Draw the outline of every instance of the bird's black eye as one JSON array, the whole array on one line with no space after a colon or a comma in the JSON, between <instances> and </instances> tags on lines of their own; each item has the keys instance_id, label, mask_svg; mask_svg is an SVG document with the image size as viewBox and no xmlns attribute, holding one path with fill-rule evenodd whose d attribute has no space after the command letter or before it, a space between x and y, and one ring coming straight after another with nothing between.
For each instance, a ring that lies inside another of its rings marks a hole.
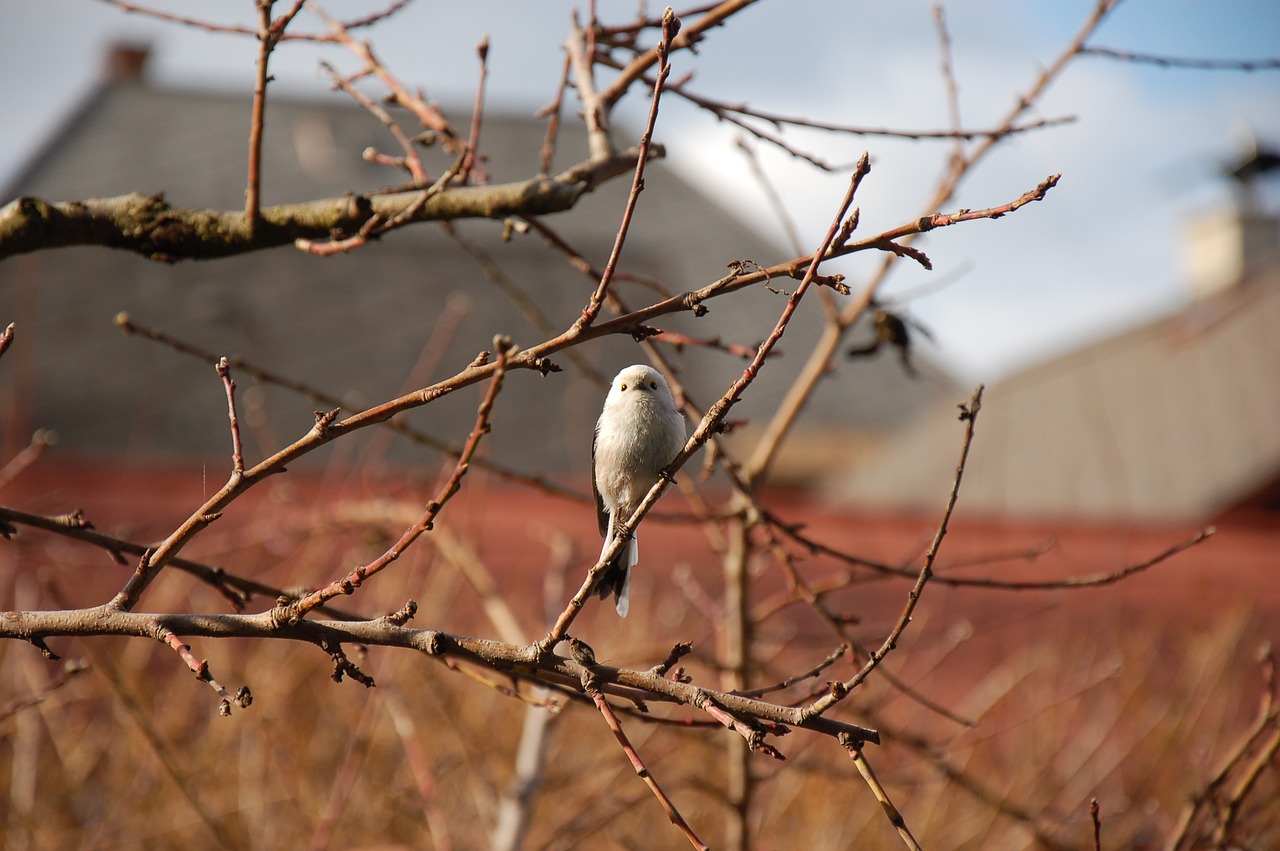
<instances>
[{"instance_id":1,"label":"bird's black eye","mask_svg":"<svg viewBox=\"0 0 1280 851\"><path fill-rule=\"evenodd\" d=\"M650 388L656 390L657 385L656 382L651 381L650 384Z\"/></svg>"},{"instance_id":2,"label":"bird's black eye","mask_svg":"<svg viewBox=\"0 0 1280 851\"><path fill-rule=\"evenodd\" d=\"M625 382L620 384L619 388L622 392L627 390L627 385Z\"/></svg>"}]
</instances>

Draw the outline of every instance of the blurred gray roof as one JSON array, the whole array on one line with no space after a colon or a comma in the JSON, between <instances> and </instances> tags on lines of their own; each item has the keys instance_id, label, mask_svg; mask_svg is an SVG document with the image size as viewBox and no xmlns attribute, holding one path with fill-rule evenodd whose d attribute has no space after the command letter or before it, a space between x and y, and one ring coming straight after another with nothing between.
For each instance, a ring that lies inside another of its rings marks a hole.
<instances>
[{"instance_id":1,"label":"blurred gray roof","mask_svg":"<svg viewBox=\"0 0 1280 851\"><path fill-rule=\"evenodd\" d=\"M229 459L225 398L211 365L120 333L112 323L117 311L218 354L236 356L325 390L359 408L455 373L502 333L527 346L546 337L437 225L409 227L352 254L320 259L286 247L217 261L161 265L128 253L93 247L46 251L11 259L0 268L0 326L16 320L18 340L0 365L0 428L7 448L23 445L33 428L55 429L62 452L108 455L129 461L183 458ZM248 97L162 89L137 81L115 81L96 91L8 192L62 200L162 191L174 206L237 209L243 204L249 112ZM276 96L269 101L265 133L263 203L270 204L373 190L399 176L360 158L367 145L392 150L386 131L366 112L340 99L299 100ZM621 268L665 281L674 291L692 289L723 276L728 262L746 257L766 265L788 257L659 163L651 165ZM561 375L513 374L506 383L489 449L496 459L525 469L586 475L592 428L603 392L561 356ZM827 470L833 457L863 443L849 438L902 427L937 394L941 380L910 381L891 355L845 364L803 415L796 463ZM502 242L502 222L459 222L459 230L485 247L510 279L529 294L558 330L569 326L584 305L590 283L531 233ZM314 402L238 375L247 454L258 458L300 436L312 425ZM763 340L783 307L783 298L762 289L709 303L708 317L678 316L658 324L665 328L747 345ZM611 246L629 183L624 177L547 221L600 266ZM486 114L481 144L494 183L536 174L544 128L532 119ZM820 325L819 304L803 305L804 322L783 340L782 351L734 413L758 422L768 416L796 373ZM696 401L706 405L742 372L743 360L695 346L677 356ZM473 422L478 393L473 388L409 414L409 423L444 440L460 444ZM580 349L605 377L644 356L627 338L600 340ZM401 462L436 463L398 438L388 444L325 449L355 463L368 450ZM566 118L555 167L563 169L586 155L577 126ZM617 291L635 306L653 293L623 283ZM443 154L428 169L443 171Z\"/></svg>"},{"instance_id":2,"label":"blurred gray roof","mask_svg":"<svg viewBox=\"0 0 1280 851\"><path fill-rule=\"evenodd\" d=\"M1203 521L1280 481L1280 267L1192 305L1186 310L1034 367L988 389L961 491L961 509L1002 516L1080 517L1112 520ZM846 469L831 487L839 499L888 508L941 509L952 480L962 438L952 405L940 404L901 433L875 459Z\"/></svg>"}]
</instances>

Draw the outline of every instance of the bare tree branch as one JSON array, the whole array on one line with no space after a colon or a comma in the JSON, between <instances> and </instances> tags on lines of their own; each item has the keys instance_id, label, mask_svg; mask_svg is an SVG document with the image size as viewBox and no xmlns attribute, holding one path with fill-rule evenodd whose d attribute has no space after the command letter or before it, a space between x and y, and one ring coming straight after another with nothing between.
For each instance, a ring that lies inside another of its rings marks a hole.
<instances>
[{"instance_id":1,"label":"bare tree branch","mask_svg":"<svg viewBox=\"0 0 1280 851\"><path fill-rule=\"evenodd\" d=\"M281 639L305 642L316 646L358 644L415 650L434 658L472 664L529 681L569 687L578 692L585 667L573 659L546 653L534 660L528 646L462 636L431 629L409 629L388 618L361 621L303 620L293 623L279 620L272 611L248 615L138 613L105 605L81 610L0 612L0 637L30 641L65 636L131 636L163 641L167 631L183 637ZM646 701L695 707L706 697L740 718L804 729L830 737L846 733L858 740L880 744L876 731L822 716L805 717L802 710L672 680L648 671L597 665L592 668L604 692L628 698L642 694Z\"/></svg>"},{"instance_id":2,"label":"bare tree branch","mask_svg":"<svg viewBox=\"0 0 1280 851\"><path fill-rule=\"evenodd\" d=\"M262 208L260 226L252 231L243 212L174 208L160 195L131 194L113 197L54 203L27 195L0 207L0 259L39 250L80 245L93 245L128 250L161 262L218 258L291 244L300 239L328 239L335 233L355 234L374 217L387 221L418 205L408 220L414 222L551 214L566 211L597 186L633 169L640 151L634 148L606 161L586 161L552 178L538 177L507 184L445 187L423 204L420 190L324 199ZM649 156L662 157L662 147L653 145Z\"/></svg>"}]
</instances>

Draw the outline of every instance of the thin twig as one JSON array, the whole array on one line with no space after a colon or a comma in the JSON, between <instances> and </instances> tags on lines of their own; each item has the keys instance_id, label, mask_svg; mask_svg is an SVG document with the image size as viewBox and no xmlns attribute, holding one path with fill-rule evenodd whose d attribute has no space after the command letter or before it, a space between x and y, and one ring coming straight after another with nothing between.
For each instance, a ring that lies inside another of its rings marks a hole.
<instances>
[{"instance_id":1,"label":"thin twig","mask_svg":"<svg viewBox=\"0 0 1280 851\"><path fill-rule=\"evenodd\" d=\"M781 197L776 188L766 175L753 148L743 139L739 138L736 143L738 148L743 151L751 171L762 190L779 223L787 236L789 244L794 253L799 254L804 250L794 218L788 213Z\"/></svg>"},{"instance_id":2,"label":"thin twig","mask_svg":"<svg viewBox=\"0 0 1280 851\"><path fill-rule=\"evenodd\" d=\"M640 194L644 187L644 173L664 84L670 69L668 57L671 41L681 24L668 9L664 17L662 40L658 48L660 61L658 75L654 86L647 122L639 144L641 154L638 158L631 188L610 255L596 289L575 326L587 327L593 323L603 304L610 284L616 270Z\"/></svg>"},{"instance_id":3,"label":"thin twig","mask_svg":"<svg viewBox=\"0 0 1280 851\"><path fill-rule=\"evenodd\" d=\"M463 183L470 182L473 172L479 183L486 183L487 179L479 153L479 141L484 110L487 75L487 59L489 48L489 41L487 33L475 47L479 59L480 69L469 132L458 180Z\"/></svg>"},{"instance_id":4,"label":"thin twig","mask_svg":"<svg viewBox=\"0 0 1280 851\"><path fill-rule=\"evenodd\" d=\"M80 511L56 517L31 514L0 505L0 523L12 523L39 529L98 547L106 551L117 564L128 564L124 556L141 557L149 550L142 544L98 533ZM273 600L289 594L283 589L229 573L224 569L181 557L176 557L169 562L175 569L184 572L209 585L229 601L236 611L242 611L256 594ZM327 606L323 610L328 616L341 620L359 620L360 616Z\"/></svg>"},{"instance_id":5,"label":"thin twig","mask_svg":"<svg viewBox=\"0 0 1280 851\"><path fill-rule=\"evenodd\" d=\"M896 646L899 639L911 621L917 604L925 587L933 575L933 565L947 531L948 525L957 503L960 488L973 438L977 415L980 410L984 387L979 385L968 404L960 405L960 420L965 423L965 433L954 479L938 529L925 555L916 583L911 590L898 622L879 648L870 655L866 663L851 679L832 688L828 693L805 708L806 713L822 714L842 700L853 690L857 688Z\"/></svg>"},{"instance_id":6,"label":"thin twig","mask_svg":"<svg viewBox=\"0 0 1280 851\"><path fill-rule=\"evenodd\" d=\"M205 20L170 13L120 0L99 0L126 13L137 14L170 23L198 28L212 33L240 35L257 37L259 30L254 27L220 24ZM413 0L397 0L381 11L376 11L363 17L344 22L343 27L348 30L371 26L395 14L409 4ZM332 35L317 33L281 33L280 41L305 41L321 43L335 43L339 40Z\"/></svg>"},{"instance_id":7,"label":"thin twig","mask_svg":"<svg viewBox=\"0 0 1280 851\"><path fill-rule=\"evenodd\" d=\"M745 130L755 137L779 146L791 153L812 162L811 156L792 150L778 136L758 128L744 119L755 119L776 127L792 126L850 135L905 139L920 141L931 140L944 140L973 141L978 139L999 138L1071 124L1077 120L1075 116L1061 116L983 129L917 130L859 125L850 125L821 121L801 116L793 116L751 108L744 104L721 101L691 92L685 82L679 82L668 85L669 91L717 117ZM615 68L622 65L602 58L603 63ZM640 78L648 83L648 76ZM830 166L819 164L824 170Z\"/></svg>"},{"instance_id":8,"label":"thin twig","mask_svg":"<svg viewBox=\"0 0 1280 851\"><path fill-rule=\"evenodd\" d=\"M737 12L753 4L757 0L728 0L709 10L695 22L682 25L680 34L672 40L666 50L676 50L691 47L707 29L724 24L725 20ZM662 46L656 46L641 54L626 67L600 96L606 107L611 107L625 94L632 84L654 65L662 61Z\"/></svg>"},{"instance_id":9,"label":"thin twig","mask_svg":"<svg viewBox=\"0 0 1280 851\"><path fill-rule=\"evenodd\" d=\"M271 79L268 70L270 56L290 23L302 8L305 0L296 0L288 12L273 21L271 15L275 0L255 0L258 17L257 39L259 43L252 106L249 142L248 178L245 196L245 221L251 239L255 235L261 224L260 190L261 186L262 142L265 120L266 88Z\"/></svg>"},{"instance_id":10,"label":"thin twig","mask_svg":"<svg viewBox=\"0 0 1280 851\"><path fill-rule=\"evenodd\" d=\"M785 690L805 680L815 677L845 656L848 652L850 647L846 644L842 644L834 650L823 660L811 668L772 685L746 690L740 690L735 692L745 696L756 697L761 697L774 692Z\"/></svg>"},{"instance_id":11,"label":"thin twig","mask_svg":"<svg viewBox=\"0 0 1280 851\"><path fill-rule=\"evenodd\" d=\"M212 676L207 661L198 659L191 651L191 647L183 642L178 636L161 626L156 638L174 650L199 680L209 685L220 698L219 715L229 716L233 705L246 709L252 702L252 695L247 687L241 687L234 696Z\"/></svg>"},{"instance_id":12,"label":"thin twig","mask_svg":"<svg viewBox=\"0 0 1280 851\"><path fill-rule=\"evenodd\" d=\"M527 292L505 272L490 253L476 241L468 237L451 222L441 222L440 226L446 235L475 260L487 278L509 298L538 332L552 337L557 330L551 319L541 308L536 298ZM566 353L577 369L600 388L608 387L608 379L598 370L589 356L575 348L570 348Z\"/></svg>"},{"instance_id":13,"label":"thin twig","mask_svg":"<svg viewBox=\"0 0 1280 851\"><path fill-rule=\"evenodd\" d=\"M464 143L440 110L409 90L377 59L367 41L354 38L350 35L348 26L329 16L313 3L307 2L308 9L326 24L334 40L346 47L363 62L366 69L380 80L389 89L391 101L411 111L424 127L438 134L445 152L452 154L461 153L464 149Z\"/></svg>"},{"instance_id":14,"label":"thin twig","mask_svg":"<svg viewBox=\"0 0 1280 851\"><path fill-rule=\"evenodd\" d=\"M234 393L236 386L230 375L230 370L227 358L223 357L218 360L215 368L224 385L227 399L232 449L233 475L243 475L244 465L243 447L240 432Z\"/></svg>"},{"instance_id":15,"label":"thin twig","mask_svg":"<svg viewBox=\"0 0 1280 851\"><path fill-rule=\"evenodd\" d=\"M546 116L548 120L544 141L539 157L540 161L540 175L550 175L560 126L564 93L568 85L569 76L572 66L572 57L566 53L559 84L556 91L556 95L551 104L538 111L538 116Z\"/></svg>"},{"instance_id":16,"label":"thin twig","mask_svg":"<svg viewBox=\"0 0 1280 851\"><path fill-rule=\"evenodd\" d=\"M889 821L897 831L904 844L913 851L920 851L921 847L909 830L901 813L888 797L887 792L879 781L862 751L861 742L841 737L840 742L845 748L864 780L872 791Z\"/></svg>"},{"instance_id":17,"label":"thin twig","mask_svg":"<svg viewBox=\"0 0 1280 851\"><path fill-rule=\"evenodd\" d=\"M318 66L329 76L335 89L340 89L381 122L399 145L403 153L403 157L392 162L408 171L414 185L426 185L429 179L417 147L386 109L362 92L348 80L341 76L333 66L327 62L321 61ZM367 150L364 155L365 159L371 159L371 152Z\"/></svg>"},{"instance_id":18,"label":"thin twig","mask_svg":"<svg viewBox=\"0 0 1280 851\"><path fill-rule=\"evenodd\" d=\"M263 368L242 357L232 357L227 360L230 366L262 383L280 387L307 398L313 403L329 409L353 413L340 398L310 385ZM541 475L524 473L482 457L473 459L472 464L505 479L531 487L551 495L586 503L591 502L592 497L588 494L559 485ZM173 336L161 330L137 324L126 312L116 315L115 322L123 333L142 337L165 346L179 353L205 361L218 359L212 352ZM386 420L379 425L400 435L412 443L432 449L457 460L462 450L441 439L417 430L397 418Z\"/></svg>"},{"instance_id":19,"label":"thin twig","mask_svg":"<svg viewBox=\"0 0 1280 851\"><path fill-rule=\"evenodd\" d=\"M697 706L726 728L738 733L744 741L749 752L759 752L781 762L786 760L785 756L764 738L765 732L753 724L742 721L718 706L708 698ZM776 726L766 732L782 735L790 731L785 727ZM743 803L750 803L750 795L743 795Z\"/></svg>"},{"instance_id":20,"label":"thin twig","mask_svg":"<svg viewBox=\"0 0 1280 851\"><path fill-rule=\"evenodd\" d=\"M442 193L459 174L465 160L465 154L457 159L434 183L421 189L413 201L394 215L386 218L376 214L367 219L354 235L344 238L332 238L322 241L300 238L295 241L295 247L305 252L323 256L346 252L361 247L391 231L412 223L420 210L433 198Z\"/></svg>"},{"instance_id":21,"label":"thin twig","mask_svg":"<svg viewBox=\"0 0 1280 851\"><path fill-rule=\"evenodd\" d=\"M590 672L584 672L583 688L598 709L628 758L636 774L643 780L665 811L669 819L684 835L694 848L704 851L709 847L702 842L658 783L626 736L616 715L603 695L595 684Z\"/></svg>"},{"instance_id":22,"label":"thin twig","mask_svg":"<svg viewBox=\"0 0 1280 851\"><path fill-rule=\"evenodd\" d=\"M1008 580L985 577L961 577L935 572L932 581L936 584L1016 591L1049 590L1098 587L1117 583L1131 576L1145 571L1206 540L1215 534L1217 528L1209 526L1147 559L1109 572L1061 579L1029 580ZM829 556L883 575L904 578L917 578L917 571L897 567L843 552L812 539L790 524L785 524L778 527L812 552ZM824 590L828 592L852 584L854 577L846 577L843 581ZM1039 551L1032 550L1012 555L1022 558Z\"/></svg>"},{"instance_id":23,"label":"thin twig","mask_svg":"<svg viewBox=\"0 0 1280 851\"><path fill-rule=\"evenodd\" d=\"M954 69L954 63L950 35L947 27L944 6L940 0L933 6L933 16L939 39L940 67L946 93L949 117L952 131L959 134L962 124L960 111L959 88ZM964 149L964 138L956 135L953 146L953 157L957 159L962 157Z\"/></svg>"},{"instance_id":24,"label":"thin twig","mask_svg":"<svg viewBox=\"0 0 1280 851\"><path fill-rule=\"evenodd\" d=\"M1120 50L1096 46L1083 46L1077 51L1079 55L1095 56L1139 64L1149 64L1167 68L1179 68L1201 70L1221 70L1250 72L1280 69L1280 58L1245 59L1241 60L1230 59L1177 57Z\"/></svg>"},{"instance_id":25,"label":"thin twig","mask_svg":"<svg viewBox=\"0 0 1280 851\"><path fill-rule=\"evenodd\" d=\"M379 557L326 586L278 608L274 615L283 622L295 623L316 607L339 595L354 593L367 578L376 574L397 560L420 536L431 529L436 518L446 504L458 491L469 468L469 463L479 445L481 439L490 429L489 418L505 374L507 353L512 343L500 337L494 341L497 363L489 388L477 411L476 421L451 475L434 499L429 502L422 517L401 535L397 541Z\"/></svg>"}]
</instances>

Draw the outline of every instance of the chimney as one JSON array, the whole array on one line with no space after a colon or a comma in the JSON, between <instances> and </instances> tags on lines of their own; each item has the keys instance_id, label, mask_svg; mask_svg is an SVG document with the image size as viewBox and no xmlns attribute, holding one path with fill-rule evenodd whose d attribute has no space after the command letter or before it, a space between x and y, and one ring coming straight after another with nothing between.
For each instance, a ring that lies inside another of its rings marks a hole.
<instances>
[{"instance_id":1,"label":"chimney","mask_svg":"<svg viewBox=\"0 0 1280 851\"><path fill-rule=\"evenodd\" d=\"M151 45L145 42L122 42L113 42L108 48L104 63L104 81L109 84L130 83L141 83L145 81L146 69L151 53Z\"/></svg>"},{"instance_id":2,"label":"chimney","mask_svg":"<svg viewBox=\"0 0 1280 851\"><path fill-rule=\"evenodd\" d=\"M1201 214L1190 222L1185 234L1184 253L1192 294L1197 297L1210 296L1257 278L1280 271L1280 218L1275 212L1264 210L1259 202L1258 182L1280 172L1280 151L1258 147L1255 143L1250 152L1237 163L1225 169L1224 174L1233 180L1236 200L1232 209Z\"/></svg>"}]
</instances>

